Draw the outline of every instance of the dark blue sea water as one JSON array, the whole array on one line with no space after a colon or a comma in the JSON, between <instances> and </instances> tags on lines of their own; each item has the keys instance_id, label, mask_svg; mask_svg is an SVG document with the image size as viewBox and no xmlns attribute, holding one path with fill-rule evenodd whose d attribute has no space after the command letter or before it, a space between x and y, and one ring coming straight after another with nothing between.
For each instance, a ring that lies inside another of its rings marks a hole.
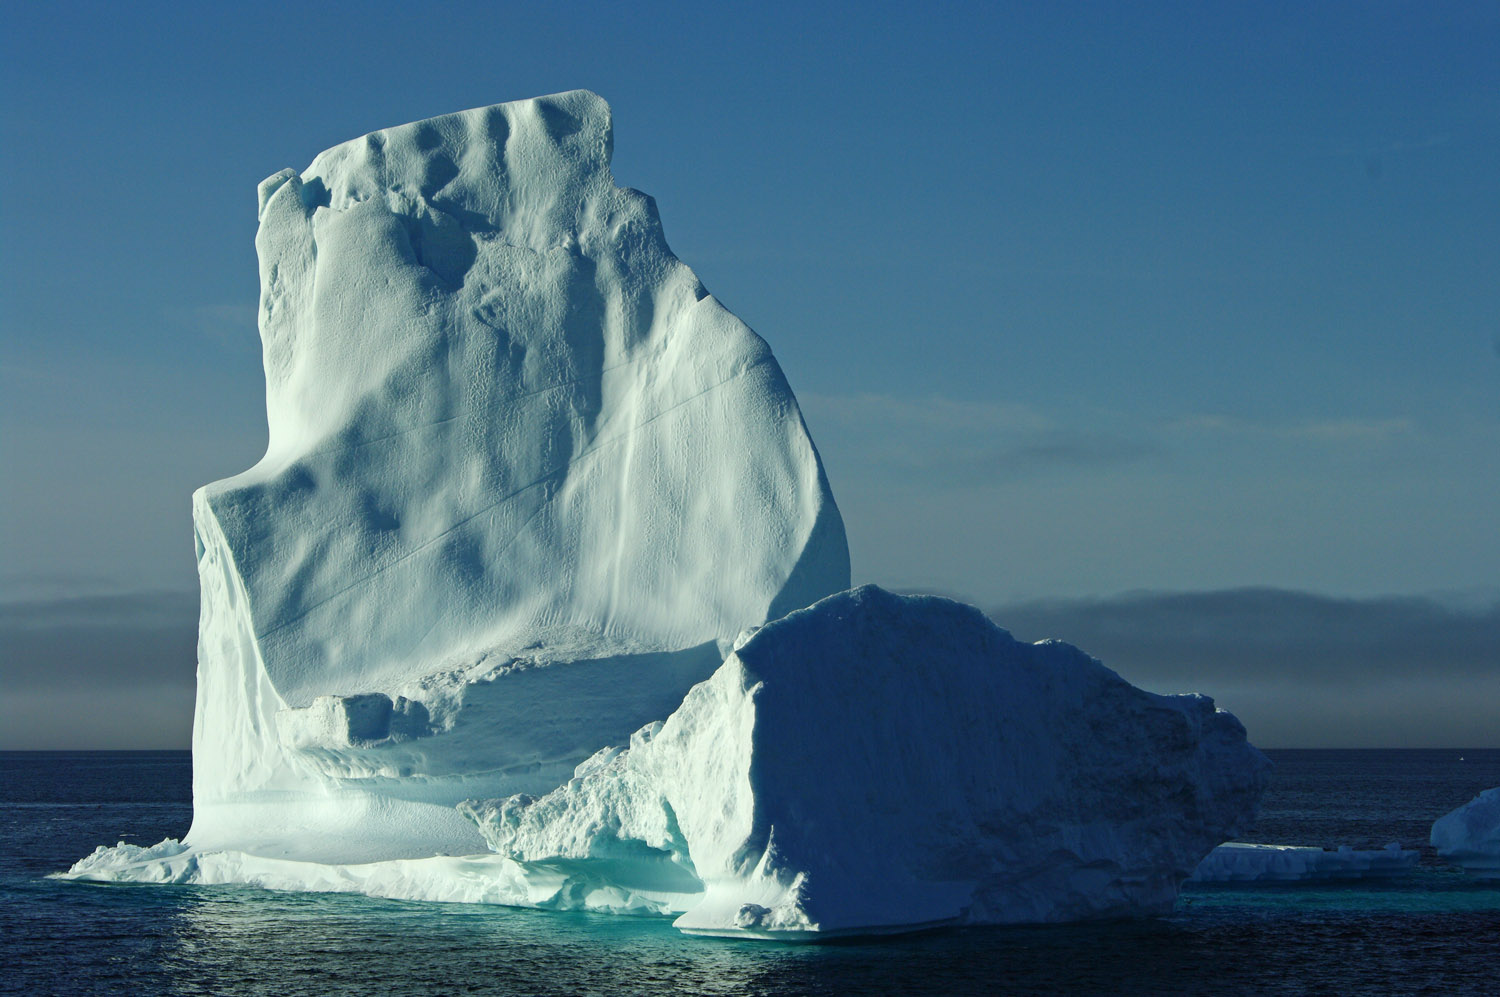
<instances>
[{"instance_id":1,"label":"dark blue sea water","mask_svg":"<svg viewBox=\"0 0 1500 997\"><path fill-rule=\"evenodd\" d=\"M1186 890L1171 918L1069 927L965 929L872 941L799 947L683 937L662 920L397 902L344 895L282 894L234 888L100 886L45 879L102 843L126 839L143 845L186 832L191 814L188 753L0 753L0 993L48 994L419 995L478 994L1269 994L1500 994L1500 888L1481 885L1446 867L1425 846L1431 821L1500 781L1500 751L1269 751L1278 768L1252 841L1379 847L1393 840L1426 850L1419 870L1404 879L1318 887L1202 888Z\"/></svg>"}]
</instances>

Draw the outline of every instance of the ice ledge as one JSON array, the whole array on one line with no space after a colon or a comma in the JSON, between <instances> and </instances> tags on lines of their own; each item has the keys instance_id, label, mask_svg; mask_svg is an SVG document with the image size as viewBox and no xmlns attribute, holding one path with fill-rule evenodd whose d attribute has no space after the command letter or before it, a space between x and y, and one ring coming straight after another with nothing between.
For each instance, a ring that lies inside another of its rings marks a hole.
<instances>
[{"instance_id":1,"label":"ice ledge","mask_svg":"<svg viewBox=\"0 0 1500 997\"><path fill-rule=\"evenodd\" d=\"M1358 850L1346 845L1330 851L1316 847L1231 842L1215 847L1198 865L1189 881L1197 883L1254 882L1309 882L1389 877L1405 874L1416 866L1420 853L1415 850L1405 850L1396 841L1379 850Z\"/></svg>"}]
</instances>

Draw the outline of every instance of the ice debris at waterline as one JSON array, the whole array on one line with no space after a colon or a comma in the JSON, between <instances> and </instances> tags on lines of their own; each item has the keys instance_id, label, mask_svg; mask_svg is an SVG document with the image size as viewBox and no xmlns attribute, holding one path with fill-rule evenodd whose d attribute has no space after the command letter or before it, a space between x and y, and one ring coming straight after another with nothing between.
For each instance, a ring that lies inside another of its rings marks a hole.
<instances>
[{"instance_id":1,"label":"ice debris at waterline","mask_svg":"<svg viewBox=\"0 0 1500 997\"><path fill-rule=\"evenodd\" d=\"M1402 875L1414 869L1420 857L1420 851L1404 849L1395 841L1382 849L1358 849L1345 845L1331 850L1315 847L1230 842L1217 847L1199 863L1190 880L1194 882L1312 882L1392 877Z\"/></svg>"},{"instance_id":2,"label":"ice debris at waterline","mask_svg":"<svg viewBox=\"0 0 1500 997\"><path fill-rule=\"evenodd\" d=\"M1500 880L1500 786L1483 791L1473 800L1438 819L1432 827L1430 841L1441 857L1459 866L1475 878Z\"/></svg>"},{"instance_id":3,"label":"ice debris at waterline","mask_svg":"<svg viewBox=\"0 0 1500 997\"><path fill-rule=\"evenodd\" d=\"M686 930L800 937L953 921L1041 921L1162 911L1203 855L1248 823L1267 768L1236 721L1203 698L1147 695L1067 644L1020 645L968 606L849 588L844 525L793 396L766 344L715 301L667 247L651 200L612 182L609 108L596 95L580 91L454 114L372 134L322 153L302 175L287 169L260 185L261 332L267 381L268 452L254 468L196 492L194 514L202 595L194 750L194 822L184 841L96 850L67 874L78 878L359 891L384 896L674 914Z\"/></svg>"}]
</instances>

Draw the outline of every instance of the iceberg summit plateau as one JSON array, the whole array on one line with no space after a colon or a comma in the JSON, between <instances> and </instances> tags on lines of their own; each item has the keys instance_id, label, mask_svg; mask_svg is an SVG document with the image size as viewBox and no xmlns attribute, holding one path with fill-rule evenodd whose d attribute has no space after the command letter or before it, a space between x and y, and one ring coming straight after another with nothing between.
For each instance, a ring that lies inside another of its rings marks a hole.
<instances>
[{"instance_id":1,"label":"iceberg summit plateau","mask_svg":"<svg viewBox=\"0 0 1500 997\"><path fill-rule=\"evenodd\" d=\"M399 897L672 915L686 932L781 938L892 931L953 922L1043 922L1164 912L1204 855L1248 825L1270 767L1234 718L1203 697L1143 693L1071 645L1018 643L970 606L851 585L845 528L793 394L767 344L714 299L668 248L651 198L613 183L609 107L593 93L577 91L453 114L369 134L259 186L260 328L267 385L268 451L252 469L198 490L193 505L201 600L192 826L183 841L99 849L64 875L104 881L230 883Z\"/></svg>"}]
</instances>

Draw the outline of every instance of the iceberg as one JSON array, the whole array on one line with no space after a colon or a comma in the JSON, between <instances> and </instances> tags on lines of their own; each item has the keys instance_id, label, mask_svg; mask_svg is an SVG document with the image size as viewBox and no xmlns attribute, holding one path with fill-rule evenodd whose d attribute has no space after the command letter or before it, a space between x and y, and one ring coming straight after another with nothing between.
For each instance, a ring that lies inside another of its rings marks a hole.
<instances>
[{"instance_id":1,"label":"iceberg","mask_svg":"<svg viewBox=\"0 0 1500 997\"><path fill-rule=\"evenodd\" d=\"M1441 857L1463 868L1465 872L1479 879L1500 880L1500 786L1483 791L1471 801L1438 819L1432 826L1430 841Z\"/></svg>"},{"instance_id":2,"label":"iceberg","mask_svg":"<svg viewBox=\"0 0 1500 997\"><path fill-rule=\"evenodd\" d=\"M192 505L201 590L192 824L184 840L96 849L64 876L102 881L251 885L420 899L670 915L685 932L799 940L954 923L1061 921L1165 912L1200 859L1248 824L1270 768L1235 719L1204 697L1146 694L1069 644L1020 644L975 609L945 599L852 589L844 525L793 394L766 343L718 303L668 248L651 198L613 183L609 107L593 93L579 91L462 112L372 133L259 185L260 328L267 385L268 451L252 469L197 490Z\"/></svg>"},{"instance_id":3,"label":"iceberg","mask_svg":"<svg viewBox=\"0 0 1500 997\"><path fill-rule=\"evenodd\" d=\"M1317 847L1229 842L1214 848L1199 864L1188 881L1197 883L1296 882L1314 882L1392 877L1402 875L1414 869L1421 855L1418 850L1404 849L1395 841L1381 849L1357 849L1346 845L1330 850Z\"/></svg>"},{"instance_id":4,"label":"iceberg","mask_svg":"<svg viewBox=\"0 0 1500 997\"><path fill-rule=\"evenodd\" d=\"M260 310L269 433L267 454L250 470L198 490L192 504L202 592L191 844L327 862L362 862L484 850L481 838L453 805L474 795L549 791L601 745L673 711L689 688L721 664L717 641L850 585L844 525L791 390L766 343L716 301L668 248L651 198L613 183L610 109L596 94L579 91L458 113L373 133L324 152L301 174L285 169L259 185Z\"/></svg>"},{"instance_id":5,"label":"iceberg","mask_svg":"<svg viewBox=\"0 0 1500 997\"><path fill-rule=\"evenodd\" d=\"M541 797L521 795L465 805L493 850L536 874L541 901L556 906L647 908L680 913L674 924L688 933L790 937L875 933L945 923L1040 923L1168 912L1182 883L1209 850L1247 824L1270 769L1236 720L1202 696L1160 696L1137 689L1076 648L1061 642L1019 643L972 607L938 597L898 596L867 585L822 601L742 636L715 675L693 689L672 716L589 758L566 784Z\"/></svg>"}]
</instances>

